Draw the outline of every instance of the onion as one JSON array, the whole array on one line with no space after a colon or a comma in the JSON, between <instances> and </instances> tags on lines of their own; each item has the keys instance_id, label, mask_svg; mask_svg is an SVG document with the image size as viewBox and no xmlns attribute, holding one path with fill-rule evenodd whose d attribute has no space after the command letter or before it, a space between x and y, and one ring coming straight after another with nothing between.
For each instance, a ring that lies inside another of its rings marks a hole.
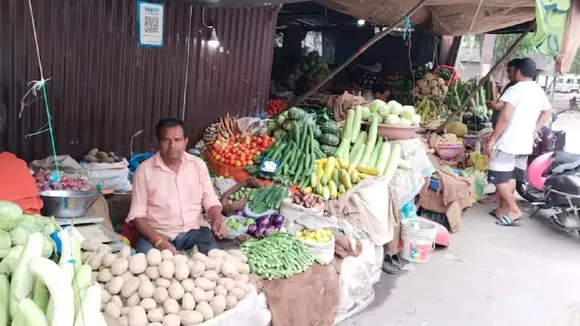
<instances>
[{"instance_id":1,"label":"onion","mask_svg":"<svg viewBox=\"0 0 580 326\"><path fill-rule=\"evenodd\" d=\"M283 216L279 214L274 214L269 218L271 218L271 222L273 226L279 227L283 225L285 220L284 216Z\"/></svg>"},{"instance_id":2,"label":"onion","mask_svg":"<svg viewBox=\"0 0 580 326\"><path fill-rule=\"evenodd\" d=\"M260 226L266 227L270 225L270 221L268 217L264 216L259 218L256 223Z\"/></svg>"},{"instance_id":3,"label":"onion","mask_svg":"<svg viewBox=\"0 0 580 326\"><path fill-rule=\"evenodd\" d=\"M263 234L264 236L268 236L273 233L273 232L277 230L276 229L275 227L271 225L272 226L267 227L264 231Z\"/></svg>"},{"instance_id":4,"label":"onion","mask_svg":"<svg viewBox=\"0 0 580 326\"><path fill-rule=\"evenodd\" d=\"M263 236L266 229L266 227L259 226L255 232L254 234L256 238L259 238Z\"/></svg>"},{"instance_id":5,"label":"onion","mask_svg":"<svg viewBox=\"0 0 580 326\"><path fill-rule=\"evenodd\" d=\"M258 228L256 224L254 223L255 224L251 224L248 228L248 234L253 235L254 235L256 231Z\"/></svg>"}]
</instances>

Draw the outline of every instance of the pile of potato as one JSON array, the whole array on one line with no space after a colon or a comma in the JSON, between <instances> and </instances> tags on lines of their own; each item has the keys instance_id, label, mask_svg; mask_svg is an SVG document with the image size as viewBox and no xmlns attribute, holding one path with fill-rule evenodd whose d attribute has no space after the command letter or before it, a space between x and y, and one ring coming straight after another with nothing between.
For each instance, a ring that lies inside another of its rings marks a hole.
<instances>
[{"instance_id":1,"label":"pile of potato","mask_svg":"<svg viewBox=\"0 0 580 326\"><path fill-rule=\"evenodd\" d=\"M122 161L122 157L118 157L114 152L110 151L108 152L102 151L97 148L92 148L83 158L83 159L90 163L114 163Z\"/></svg>"},{"instance_id":2,"label":"pile of potato","mask_svg":"<svg viewBox=\"0 0 580 326\"><path fill-rule=\"evenodd\" d=\"M225 251L217 249L211 250L207 256L201 253L194 253L191 259L184 255L173 255L171 251L152 249L146 255L141 253L131 256L129 247L124 247L117 255L101 248L83 253L83 259L93 268L93 278L100 283L104 290L102 296L102 310L122 325L133 326L164 326L197 325L211 319L236 306L240 300L244 299L249 291L249 267L246 256L240 250L231 250Z\"/></svg>"}]
</instances>

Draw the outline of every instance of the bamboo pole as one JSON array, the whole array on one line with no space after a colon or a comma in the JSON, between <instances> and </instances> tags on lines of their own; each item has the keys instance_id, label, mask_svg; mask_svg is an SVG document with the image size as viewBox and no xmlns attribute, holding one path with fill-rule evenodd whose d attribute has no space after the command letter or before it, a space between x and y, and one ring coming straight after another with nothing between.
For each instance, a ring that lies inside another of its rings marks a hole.
<instances>
[{"instance_id":1,"label":"bamboo pole","mask_svg":"<svg viewBox=\"0 0 580 326\"><path fill-rule=\"evenodd\" d=\"M383 31L375 35L358 49L354 54L350 56L347 60L337 67L330 72L330 74L308 91L301 95L296 98L289 103L288 107L294 106L300 103L306 99L314 93L335 76L337 73L341 71L376 42L381 39L385 36L389 34L402 23L404 22L407 16L411 16L424 6L424 5L428 0L422 0L411 9L408 13L404 15L398 20L389 27Z\"/></svg>"},{"instance_id":2,"label":"bamboo pole","mask_svg":"<svg viewBox=\"0 0 580 326\"><path fill-rule=\"evenodd\" d=\"M448 125L461 115L480 88L488 81L493 74L508 57L516 48L523 40L526 36L535 26L535 24L531 24L527 31L521 34L514 42L506 52L482 79L478 82L476 86L471 92L458 109L454 111L436 131L436 133L442 132L445 128Z\"/></svg>"}]
</instances>

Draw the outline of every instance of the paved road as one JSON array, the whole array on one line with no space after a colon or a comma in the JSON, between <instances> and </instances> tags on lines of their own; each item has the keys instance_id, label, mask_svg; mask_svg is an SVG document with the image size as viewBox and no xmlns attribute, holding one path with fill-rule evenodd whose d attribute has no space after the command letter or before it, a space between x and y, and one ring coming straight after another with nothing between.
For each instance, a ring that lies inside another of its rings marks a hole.
<instances>
[{"instance_id":1,"label":"paved road","mask_svg":"<svg viewBox=\"0 0 580 326\"><path fill-rule=\"evenodd\" d=\"M425 264L413 265L414 269L396 277L383 273L381 281L376 285L376 300L364 311L339 325L344 326L511 326L519 325L534 326L580 326L580 239L557 229L543 219L524 219L519 227L501 227L494 224L493 220L487 213L491 208L484 205L477 205L464 214L461 231L451 236L451 248L437 250L431 261Z\"/></svg>"}]
</instances>

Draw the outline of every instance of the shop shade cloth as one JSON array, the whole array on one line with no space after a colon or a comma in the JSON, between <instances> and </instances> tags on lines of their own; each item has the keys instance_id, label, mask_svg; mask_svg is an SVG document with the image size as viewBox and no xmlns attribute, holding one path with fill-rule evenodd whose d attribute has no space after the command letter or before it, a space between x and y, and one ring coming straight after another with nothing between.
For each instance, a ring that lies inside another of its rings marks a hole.
<instances>
[{"instance_id":1,"label":"shop shade cloth","mask_svg":"<svg viewBox=\"0 0 580 326\"><path fill-rule=\"evenodd\" d=\"M291 278L269 281L262 281L262 287L266 296L269 309L272 315L272 325L279 326L330 326L334 324L338 309L340 296L339 281L339 271L337 267L342 263L342 259L336 257L331 264L324 266L315 263L306 272L295 275Z\"/></svg>"},{"instance_id":2,"label":"shop shade cloth","mask_svg":"<svg viewBox=\"0 0 580 326\"><path fill-rule=\"evenodd\" d=\"M2 152L0 155L0 201L10 201L19 205L24 212L32 214L40 213L43 206L42 200L40 199L34 178L29 171L25 161L16 157L15 155L9 152Z\"/></svg>"}]
</instances>

